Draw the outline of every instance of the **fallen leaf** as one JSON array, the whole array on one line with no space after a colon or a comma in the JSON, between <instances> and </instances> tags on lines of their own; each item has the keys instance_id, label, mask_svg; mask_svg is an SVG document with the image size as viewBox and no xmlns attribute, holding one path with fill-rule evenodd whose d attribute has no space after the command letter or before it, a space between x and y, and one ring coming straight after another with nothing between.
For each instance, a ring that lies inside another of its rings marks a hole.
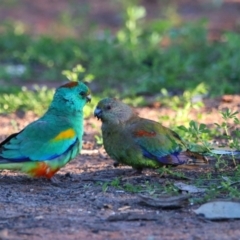
<instances>
[{"instance_id":1,"label":"fallen leaf","mask_svg":"<svg viewBox=\"0 0 240 240\"><path fill-rule=\"evenodd\" d=\"M204 188L199 188L193 185L189 185L182 182L176 182L178 183L174 183L174 186L181 190L181 191L185 191L189 193L199 193L204 192L207 190Z\"/></svg>"},{"instance_id":2,"label":"fallen leaf","mask_svg":"<svg viewBox=\"0 0 240 240\"><path fill-rule=\"evenodd\" d=\"M193 211L197 214L205 215L203 217L214 220L223 219L229 219L240 218L240 204L239 202L223 201L217 201L215 202L210 202L202 205L197 209Z\"/></svg>"},{"instance_id":3,"label":"fallen leaf","mask_svg":"<svg viewBox=\"0 0 240 240\"><path fill-rule=\"evenodd\" d=\"M214 147L214 148L210 150L210 155L211 153L219 155L225 155L230 157L235 156L236 156L240 155L240 151L238 151L238 150L234 148L224 147Z\"/></svg>"},{"instance_id":4,"label":"fallen leaf","mask_svg":"<svg viewBox=\"0 0 240 240\"><path fill-rule=\"evenodd\" d=\"M187 201L186 200L191 196L187 195L183 195L171 197L167 196L163 196L158 198L155 198L144 195L139 195L140 201L140 203L146 205L154 207L167 208L179 208L186 204Z\"/></svg>"}]
</instances>

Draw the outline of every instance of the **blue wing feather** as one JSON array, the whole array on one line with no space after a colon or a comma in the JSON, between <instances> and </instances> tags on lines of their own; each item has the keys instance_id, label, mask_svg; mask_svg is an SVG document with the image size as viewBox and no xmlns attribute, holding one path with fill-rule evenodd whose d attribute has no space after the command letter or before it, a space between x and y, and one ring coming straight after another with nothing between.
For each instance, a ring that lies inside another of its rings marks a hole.
<instances>
[{"instance_id":1,"label":"blue wing feather","mask_svg":"<svg viewBox=\"0 0 240 240\"><path fill-rule=\"evenodd\" d=\"M61 156L61 155L65 155L67 152L71 150L74 145L78 142L78 138L76 138L74 142L67 148L67 150L59 154L55 154L51 156L43 156L42 159L38 159L38 161L47 160L45 159L49 160L53 160ZM17 158L5 158L1 159L0 157L0 163L13 162L17 163L17 162L21 163L19 162L26 162L31 161L33 160L28 157L24 156Z\"/></svg>"},{"instance_id":2,"label":"blue wing feather","mask_svg":"<svg viewBox=\"0 0 240 240\"><path fill-rule=\"evenodd\" d=\"M4 163L6 161L16 162L37 161L51 160L55 159L65 153L75 145L79 140L77 135L69 139L65 139L55 142L50 141L61 132L55 128L55 124L51 124L46 121L37 121L32 123L20 132L11 135L0 144L0 163ZM68 129L69 125L62 123L62 128L59 129Z\"/></svg>"},{"instance_id":3,"label":"blue wing feather","mask_svg":"<svg viewBox=\"0 0 240 240\"><path fill-rule=\"evenodd\" d=\"M144 148L141 146L143 156L150 159L155 160L163 164L169 164L176 165L180 165L185 163L187 159L186 156L184 156L178 152L173 153L163 156L158 156L148 151Z\"/></svg>"},{"instance_id":4,"label":"blue wing feather","mask_svg":"<svg viewBox=\"0 0 240 240\"><path fill-rule=\"evenodd\" d=\"M180 165L185 163L188 159L183 153L186 149L182 141L178 135L174 132L157 123L150 120L141 118L140 121L135 122L131 126L131 131L135 142L140 148L144 157L150 159L157 161L163 164Z\"/></svg>"}]
</instances>

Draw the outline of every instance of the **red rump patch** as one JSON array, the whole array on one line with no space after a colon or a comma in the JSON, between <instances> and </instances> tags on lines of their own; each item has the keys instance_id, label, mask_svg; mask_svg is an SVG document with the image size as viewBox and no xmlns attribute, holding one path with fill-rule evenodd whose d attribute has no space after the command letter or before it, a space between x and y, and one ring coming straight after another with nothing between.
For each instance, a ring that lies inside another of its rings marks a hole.
<instances>
[{"instance_id":1,"label":"red rump patch","mask_svg":"<svg viewBox=\"0 0 240 240\"><path fill-rule=\"evenodd\" d=\"M64 87L63 88L65 87L66 88L72 88L78 85L78 82L69 82L59 87L60 88Z\"/></svg>"},{"instance_id":2,"label":"red rump patch","mask_svg":"<svg viewBox=\"0 0 240 240\"><path fill-rule=\"evenodd\" d=\"M34 177L45 177L49 179L59 170L59 168L53 169L49 168L51 167L49 166L45 163L44 162L40 162L39 164L38 162L36 167L31 169L29 173Z\"/></svg>"},{"instance_id":3,"label":"red rump patch","mask_svg":"<svg viewBox=\"0 0 240 240\"><path fill-rule=\"evenodd\" d=\"M153 132L148 132L144 130L139 130L137 131L133 134L137 137L151 137L156 136L156 133L152 131Z\"/></svg>"}]
</instances>

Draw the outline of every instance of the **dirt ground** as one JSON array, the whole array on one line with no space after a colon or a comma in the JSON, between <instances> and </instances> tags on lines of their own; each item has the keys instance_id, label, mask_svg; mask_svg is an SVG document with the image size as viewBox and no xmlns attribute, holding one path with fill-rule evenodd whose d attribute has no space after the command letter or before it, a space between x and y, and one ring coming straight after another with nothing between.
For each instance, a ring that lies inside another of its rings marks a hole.
<instances>
[{"instance_id":1,"label":"dirt ground","mask_svg":"<svg viewBox=\"0 0 240 240\"><path fill-rule=\"evenodd\" d=\"M122 185L128 183L136 186L144 186L146 182L164 185L181 181L189 184L188 180L174 178L169 175L162 177L154 170L144 170L143 174L134 174L130 167L124 166L117 168L113 168L113 162L106 154L103 149L98 147L94 136L99 130L100 122L91 117L85 121L84 144L82 154L68 164L56 174L57 183L42 179L32 179L23 174L4 170L0 172L0 239L125 239L144 239L148 240L165 239L188 239L192 240L203 239L240 239L239 220L219 221L210 221L198 216L192 211L200 205L192 205L187 201L181 208L167 209L142 205L140 194L149 196L149 192L137 193L132 193L122 189L109 186L106 190L102 189L104 184L110 182L118 177ZM209 114L201 121L209 124L220 121L218 111L226 107L233 109L240 110L240 96L225 96L225 97L205 102L206 106L201 111ZM36 118L31 112L21 116L16 114L0 115L0 126L1 132L0 141L8 135L21 128ZM162 115L173 115L174 112L162 107L137 109L141 116L148 114L149 118L156 120ZM205 169L196 170L181 170L193 178L197 178L199 172ZM13 119L17 124L12 125ZM195 116L193 112L192 119Z\"/></svg>"},{"instance_id":2,"label":"dirt ground","mask_svg":"<svg viewBox=\"0 0 240 240\"><path fill-rule=\"evenodd\" d=\"M239 220L219 221L210 221L196 215L193 211L199 205L190 205L187 201L181 208L173 209L166 209L146 206L141 203L140 194L127 192L110 186L103 192L103 184L110 182L118 177L122 184L127 183L137 186L145 185L146 181L166 185L169 181L174 182L180 181L170 176L161 177L154 170L144 170L143 175L133 175L130 167L113 168L113 162L102 149L97 146L94 136L99 129L100 123L92 117L85 121L85 127L84 144L82 154L68 164L56 174L57 184L43 179L32 179L23 174L4 170L0 172L0 239L27 239L92 239L96 240L115 239L138 239L151 240L164 239L168 240L183 239L195 240L210 239L214 240L235 239L240 239ZM116 1L74 0L69 1L65 0L50 1L44 0L35 1L29 0L22 0L15 9L10 6L17 1L7 0L0 8L0 21L12 18L25 22L33 33L54 32L60 31L69 34L65 27L55 23L63 9L69 9L69 3L73 4L77 2L82 6L90 2L93 6L88 16L90 21L99 24L100 28L108 27L117 28L121 23L117 14ZM215 35L226 29L235 29L239 27L239 1L223 1L223 5L219 7L206 4L209 2L213 3L218 1L178 1L178 11L187 21L203 16L211 18L209 28ZM222 98L211 100L206 100L206 107L200 111L205 113L202 122L209 124L220 121L219 110L227 107L240 111L240 96L226 96ZM31 113L23 114L0 115L0 141L10 134L21 129L37 117ZM143 117L147 112L148 117L157 121L161 115L169 115L174 117L174 112L156 105L147 108L137 109ZM143 1L151 17L157 17L162 6L161 1L149 0ZM185 173L197 178L198 171L185 171ZM188 119L194 119L196 115L193 111ZM188 180L180 179L187 184Z\"/></svg>"}]
</instances>

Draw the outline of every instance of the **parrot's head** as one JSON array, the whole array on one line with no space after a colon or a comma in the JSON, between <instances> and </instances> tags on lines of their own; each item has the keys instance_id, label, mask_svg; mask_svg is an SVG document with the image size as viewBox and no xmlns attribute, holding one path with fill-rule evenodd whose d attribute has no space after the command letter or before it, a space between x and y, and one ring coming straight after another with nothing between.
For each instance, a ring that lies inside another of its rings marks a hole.
<instances>
[{"instance_id":1,"label":"parrot's head","mask_svg":"<svg viewBox=\"0 0 240 240\"><path fill-rule=\"evenodd\" d=\"M65 84L56 89L51 106L52 107L64 112L75 112L82 111L82 110L86 103L91 101L91 97L90 90L87 85L82 82L69 82Z\"/></svg>"},{"instance_id":2,"label":"parrot's head","mask_svg":"<svg viewBox=\"0 0 240 240\"><path fill-rule=\"evenodd\" d=\"M114 98L106 98L99 101L94 111L94 116L101 120L103 123L116 124L123 123L130 119L134 114L132 108L120 101Z\"/></svg>"}]
</instances>

